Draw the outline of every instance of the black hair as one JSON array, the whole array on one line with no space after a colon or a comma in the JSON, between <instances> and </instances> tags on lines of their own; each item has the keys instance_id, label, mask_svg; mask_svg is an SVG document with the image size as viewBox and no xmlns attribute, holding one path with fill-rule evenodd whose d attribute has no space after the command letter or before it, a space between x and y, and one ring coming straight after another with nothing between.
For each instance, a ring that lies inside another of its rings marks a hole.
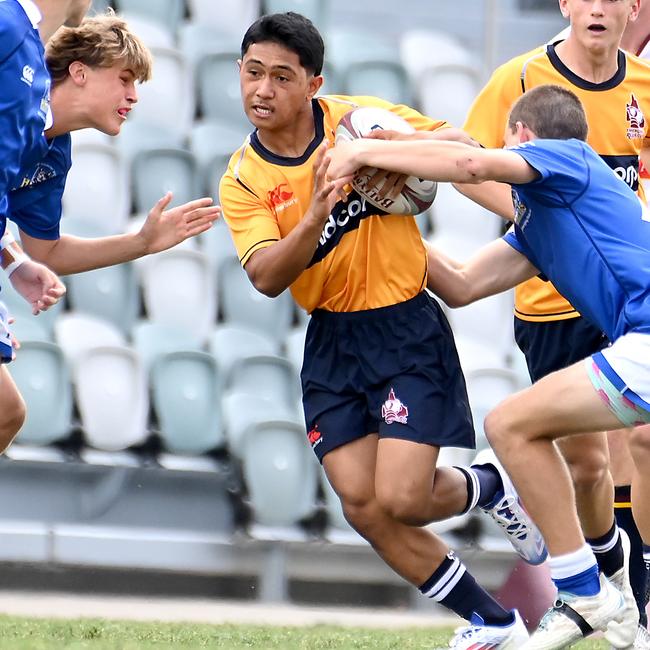
<instances>
[{"instance_id":1,"label":"black hair","mask_svg":"<svg viewBox=\"0 0 650 650\"><path fill-rule=\"evenodd\" d=\"M242 59L252 43L273 42L285 47L298 55L301 66L316 76L321 74L324 56L324 42L319 32L310 20L303 15L293 12L287 12L262 16L249 27L244 36L241 46L241 53Z\"/></svg>"},{"instance_id":2,"label":"black hair","mask_svg":"<svg viewBox=\"0 0 650 650\"><path fill-rule=\"evenodd\" d=\"M560 86L551 84L544 84L536 87L524 93L517 101L511 110L508 122L509 129L514 130L516 123L520 122L533 131L537 137L547 139L567 139L574 138L585 141L588 133L587 118L582 104L577 96L569 90Z\"/></svg>"}]
</instances>

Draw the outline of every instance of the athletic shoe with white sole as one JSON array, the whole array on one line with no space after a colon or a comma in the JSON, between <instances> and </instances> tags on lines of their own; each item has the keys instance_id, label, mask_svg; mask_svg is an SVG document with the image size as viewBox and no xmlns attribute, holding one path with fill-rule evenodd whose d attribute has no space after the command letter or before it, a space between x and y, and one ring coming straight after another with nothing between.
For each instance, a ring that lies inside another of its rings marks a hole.
<instances>
[{"instance_id":1,"label":"athletic shoe with white sole","mask_svg":"<svg viewBox=\"0 0 650 650\"><path fill-rule=\"evenodd\" d=\"M456 650L518 650L528 640L529 636L523 620L517 610L513 610L515 621L508 626L497 626L485 625L481 617L476 614L471 615L470 626L458 629L447 647Z\"/></svg>"},{"instance_id":2,"label":"athletic shoe with white sole","mask_svg":"<svg viewBox=\"0 0 650 650\"><path fill-rule=\"evenodd\" d=\"M625 530L619 528L624 556L624 564L622 568L609 578L610 582L620 591L624 598L625 606L625 615L621 622L613 621L608 625L605 634L607 641L611 644L612 648L621 649L636 648L635 640L639 626L639 611L630 582L629 574L630 540Z\"/></svg>"},{"instance_id":3,"label":"athletic shoe with white sole","mask_svg":"<svg viewBox=\"0 0 650 650\"><path fill-rule=\"evenodd\" d=\"M639 625L636 637L633 646L630 646L629 650L650 650L650 632L643 626Z\"/></svg>"},{"instance_id":4,"label":"athletic shoe with white sole","mask_svg":"<svg viewBox=\"0 0 650 650\"><path fill-rule=\"evenodd\" d=\"M528 563L532 565L538 565L543 563L547 557L547 550L541 533L523 507L515 488L507 473L491 449L483 449L475 458L471 465L492 465L497 471L503 484L504 495L491 507L482 509L502 528L516 552Z\"/></svg>"},{"instance_id":5,"label":"athletic shoe with white sole","mask_svg":"<svg viewBox=\"0 0 650 650\"><path fill-rule=\"evenodd\" d=\"M635 639L632 645L626 646L623 650L650 650L650 633L646 628L639 624L637 631ZM615 646L611 645L609 650L622 650L615 647Z\"/></svg>"},{"instance_id":6,"label":"athletic shoe with white sole","mask_svg":"<svg viewBox=\"0 0 650 650\"><path fill-rule=\"evenodd\" d=\"M601 574L600 579L601 590L594 596L580 596L559 592L553 607L546 612L537 629L531 636L528 642L521 646L522 650L557 650L565 648L598 630L605 631L609 622L613 620L621 620L625 615L625 603L623 595Z\"/></svg>"}]
</instances>

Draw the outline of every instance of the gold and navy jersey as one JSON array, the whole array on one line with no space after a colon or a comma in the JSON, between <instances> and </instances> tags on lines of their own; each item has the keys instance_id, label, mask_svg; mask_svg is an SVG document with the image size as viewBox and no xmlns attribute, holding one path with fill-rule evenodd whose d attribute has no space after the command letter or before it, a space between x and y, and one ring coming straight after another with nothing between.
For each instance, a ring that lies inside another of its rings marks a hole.
<instances>
[{"instance_id":1,"label":"gold and navy jersey","mask_svg":"<svg viewBox=\"0 0 650 650\"><path fill-rule=\"evenodd\" d=\"M484 146L496 148L504 146L503 137L510 107L527 90L543 84L555 84L568 88L579 97L584 106L589 126L588 142L614 172L645 200L642 186L639 182L639 153L644 148L650 146L650 62L622 51L618 52L618 70L612 78L602 83L591 83L579 77L564 65L557 55L554 44L549 44L511 60L497 69L471 107L464 129ZM551 283L535 278L518 286L515 292L515 313L518 318L531 321L548 321L577 317L578 313L557 291Z\"/></svg>"},{"instance_id":2,"label":"gold and navy jersey","mask_svg":"<svg viewBox=\"0 0 650 650\"><path fill-rule=\"evenodd\" d=\"M353 190L346 201L338 201L324 226L315 252L307 267L290 287L295 301L309 313L317 308L335 312L346 312L378 308L406 301L421 292L426 284L426 253L414 217L382 213ZM301 220L311 204L313 185L313 162L319 146L324 140L334 143L336 128L341 117L354 108L365 106L385 108L401 116L418 130L434 130L448 126L445 122L433 120L406 106L392 104L373 97L321 96L312 101L315 126L315 137L301 157L293 158L278 156L263 146L254 131L232 156L227 170L220 182L220 202L241 262L245 266L252 254L286 236Z\"/></svg>"}]
</instances>

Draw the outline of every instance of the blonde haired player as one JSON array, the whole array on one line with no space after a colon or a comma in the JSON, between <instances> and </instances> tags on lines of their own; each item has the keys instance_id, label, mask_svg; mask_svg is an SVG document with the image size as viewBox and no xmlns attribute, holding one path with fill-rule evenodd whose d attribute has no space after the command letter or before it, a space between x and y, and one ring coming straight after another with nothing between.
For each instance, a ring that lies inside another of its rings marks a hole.
<instances>
[{"instance_id":1,"label":"blonde haired player","mask_svg":"<svg viewBox=\"0 0 650 650\"><path fill-rule=\"evenodd\" d=\"M139 232L92 239L85 239L61 234L59 229L62 209L61 202L68 172L71 166L71 131L84 128L95 128L110 135L118 134L137 98L136 82L149 80L153 61L150 52L120 16L111 13L87 18L78 26L60 28L46 45L46 60L52 76L51 107L54 122L46 131L46 148L42 156L28 162L20 168L14 188L8 195L7 218L18 225L22 245L28 254L60 274L76 273L121 263L164 250L206 230L221 212L209 198L202 198L167 210L172 194L162 197L152 209ZM5 449L22 424L21 418L15 416L13 428L0 438L0 451Z\"/></svg>"}]
</instances>

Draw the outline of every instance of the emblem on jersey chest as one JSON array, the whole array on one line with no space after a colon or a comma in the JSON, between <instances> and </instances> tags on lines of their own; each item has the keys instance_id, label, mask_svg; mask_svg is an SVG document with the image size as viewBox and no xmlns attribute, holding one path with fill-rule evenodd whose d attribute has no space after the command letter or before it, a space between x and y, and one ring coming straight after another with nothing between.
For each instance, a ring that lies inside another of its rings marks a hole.
<instances>
[{"instance_id":1,"label":"emblem on jersey chest","mask_svg":"<svg viewBox=\"0 0 650 650\"><path fill-rule=\"evenodd\" d=\"M631 94L630 102L626 106L626 117L628 124L627 135L628 139L639 139L645 137L645 118L643 113L634 94Z\"/></svg>"},{"instance_id":2,"label":"emblem on jersey chest","mask_svg":"<svg viewBox=\"0 0 650 650\"><path fill-rule=\"evenodd\" d=\"M32 174L31 176L25 176L22 181L19 187L22 188L28 187L47 181L47 180L56 176L56 172L53 167L45 163L40 163Z\"/></svg>"},{"instance_id":3,"label":"emblem on jersey chest","mask_svg":"<svg viewBox=\"0 0 650 650\"><path fill-rule=\"evenodd\" d=\"M514 209L514 222L523 230L526 226L530 217L530 211L520 198L517 192L513 189L511 190Z\"/></svg>"},{"instance_id":4,"label":"emblem on jersey chest","mask_svg":"<svg viewBox=\"0 0 650 650\"><path fill-rule=\"evenodd\" d=\"M297 199L287 183L282 183L267 193L268 199L276 213L280 212L297 203Z\"/></svg>"}]
</instances>

